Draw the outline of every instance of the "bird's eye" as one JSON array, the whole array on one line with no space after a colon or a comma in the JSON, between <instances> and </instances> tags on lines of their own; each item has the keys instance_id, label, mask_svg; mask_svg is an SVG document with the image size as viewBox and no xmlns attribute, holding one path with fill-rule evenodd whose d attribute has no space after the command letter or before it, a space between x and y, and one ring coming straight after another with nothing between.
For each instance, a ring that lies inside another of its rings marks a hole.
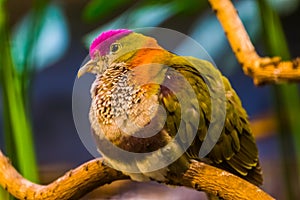
<instances>
[{"instance_id":1,"label":"bird's eye","mask_svg":"<svg viewBox=\"0 0 300 200\"><path fill-rule=\"evenodd\" d=\"M121 48L122 47L120 43L115 43L111 44L110 48L110 52L113 53L114 53L118 52Z\"/></svg>"}]
</instances>

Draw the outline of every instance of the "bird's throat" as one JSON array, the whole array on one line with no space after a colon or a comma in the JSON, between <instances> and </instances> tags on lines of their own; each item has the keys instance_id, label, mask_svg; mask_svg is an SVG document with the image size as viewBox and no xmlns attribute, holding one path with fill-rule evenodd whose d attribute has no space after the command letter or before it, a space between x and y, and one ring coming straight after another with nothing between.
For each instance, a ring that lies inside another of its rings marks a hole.
<instances>
[{"instance_id":1,"label":"bird's throat","mask_svg":"<svg viewBox=\"0 0 300 200\"><path fill-rule=\"evenodd\" d=\"M92 86L91 93L93 101L92 105L98 112L99 122L106 124L111 123L112 119L129 113L133 105L139 101L138 95L140 88L132 84L129 84L128 80L131 75L123 63L119 63L109 67L103 74L97 76L95 81Z\"/></svg>"}]
</instances>

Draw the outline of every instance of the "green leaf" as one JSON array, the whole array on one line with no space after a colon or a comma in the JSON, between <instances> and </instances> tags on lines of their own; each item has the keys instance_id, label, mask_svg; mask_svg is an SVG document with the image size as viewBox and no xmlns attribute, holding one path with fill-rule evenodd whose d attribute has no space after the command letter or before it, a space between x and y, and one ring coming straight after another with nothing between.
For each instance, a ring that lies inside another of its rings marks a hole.
<instances>
[{"instance_id":1,"label":"green leaf","mask_svg":"<svg viewBox=\"0 0 300 200\"><path fill-rule=\"evenodd\" d=\"M190 0L186 0L184 1L180 0L176 0L176 6L178 10L180 13L185 14L193 14L199 12L205 8L209 6L208 1Z\"/></svg>"},{"instance_id":2,"label":"green leaf","mask_svg":"<svg viewBox=\"0 0 300 200\"><path fill-rule=\"evenodd\" d=\"M103 18L104 16L108 17L113 13L117 12L119 8L129 4L130 3L135 2L132 0L108 0L110 1L104 0L91 0L88 4L84 9L83 14L83 18L88 21L95 21L95 20Z\"/></svg>"}]
</instances>

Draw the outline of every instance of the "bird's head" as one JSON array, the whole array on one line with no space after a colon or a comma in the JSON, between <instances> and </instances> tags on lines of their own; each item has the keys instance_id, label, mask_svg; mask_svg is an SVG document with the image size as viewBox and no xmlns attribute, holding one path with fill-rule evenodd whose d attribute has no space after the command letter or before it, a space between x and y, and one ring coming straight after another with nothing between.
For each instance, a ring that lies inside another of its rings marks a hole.
<instances>
[{"instance_id":1,"label":"bird's head","mask_svg":"<svg viewBox=\"0 0 300 200\"><path fill-rule=\"evenodd\" d=\"M144 49L161 49L154 38L148 37L130 30L124 29L118 29L114 30L110 30L102 33L97 37L94 40L91 44L89 50L89 54L91 59L84 65L79 69L78 74L78 78L87 72L97 74L101 74L113 63L118 63L125 62L131 59L139 50Z\"/></svg>"}]
</instances>

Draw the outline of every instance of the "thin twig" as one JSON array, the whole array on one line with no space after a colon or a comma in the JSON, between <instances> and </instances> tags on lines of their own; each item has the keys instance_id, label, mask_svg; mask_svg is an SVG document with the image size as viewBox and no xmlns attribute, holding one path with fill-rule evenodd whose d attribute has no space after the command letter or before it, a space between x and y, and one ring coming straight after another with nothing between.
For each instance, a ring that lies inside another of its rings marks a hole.
<instances>
[{"instance_id":1,"label":"thin twig","mask_svg":"<svg viewBox=\"0 0 300 200\"><path fill-rule=\"evenodd\" d=\"M292 81L300 81L300 58L297 58L291 61L282 61L280 57L261 57L257 54L253 45L241 21L235 8L230 0L209 0L209 1L221 24L224 30L230 44L238 60L243 67L244 73L252 77L256 85L285 82Z\"/></svg>"}]
</instances>

